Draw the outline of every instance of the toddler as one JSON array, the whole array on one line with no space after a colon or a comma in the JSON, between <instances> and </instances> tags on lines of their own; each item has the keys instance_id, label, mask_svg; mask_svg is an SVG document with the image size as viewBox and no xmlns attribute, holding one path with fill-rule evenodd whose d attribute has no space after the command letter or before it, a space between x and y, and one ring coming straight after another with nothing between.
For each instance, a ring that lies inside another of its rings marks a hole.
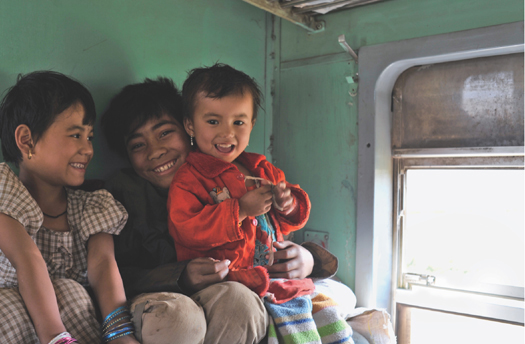
<instances>
[{"instance_id":1,"label":"toddler","mask_svg":"<svg viewBox=\"0 0 525 344\"><path fill-rule=\"evenodd\" d=\"M261 97L259 88L254 80L245 74L227 65L217 64L211 67L192 70L183 86L184 124L194 150L188 154L186 161L176 173L170 187L168 198L168 224L170 233L174 239L178 260L184 260L205 257L216 260L230 260L228 280L241 282L265 299L265 304L282 337L291 335L295 338L290 342L321 342L312 314L312 303L310 296L315 288L311 279L293 280L271 280L265 267L272 264L273 241L283 241L283 236L303 227L309 218L310 202L308 196L299 186L288 183L283 172L274 166L262 155L245 152L256 119ZM342 319L324 319L325 324L340 324L336 332L341 343L350 343L349 327ZM269 331L269 338L276 338L275 331ZM289 323L290 318L302 321L293 324Z\"/></svg>"}]
</instances>

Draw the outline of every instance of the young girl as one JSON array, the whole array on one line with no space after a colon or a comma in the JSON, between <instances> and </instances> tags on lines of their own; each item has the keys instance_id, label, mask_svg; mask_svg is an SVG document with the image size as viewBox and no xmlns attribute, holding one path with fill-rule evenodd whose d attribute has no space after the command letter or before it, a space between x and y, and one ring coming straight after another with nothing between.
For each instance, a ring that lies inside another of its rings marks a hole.
<instances>
[{"instance_id":1,"label":"young girl","mask_svg":"<svg viewBox=\"0 0 525 344\"><path fill-rule=\"evenodd\" d=\"M19 169L18 177L5 162L0 164L0 310L2 343L38 343L63 344L76 342L75 338L84 343L136 343L120 276L114 259L112 234L118 234L127 220L127 212L105 189L90 193L69 188L83 184L86 169L93 155L92 139L95 109L92 97L84 86L59 73L44 71L24 75L7 93L0 106L0 130L2 150L5 161L14 163ZM84 287L92 287L104 321L101 329L89 295Z\"/></svg>"}]
</instances>

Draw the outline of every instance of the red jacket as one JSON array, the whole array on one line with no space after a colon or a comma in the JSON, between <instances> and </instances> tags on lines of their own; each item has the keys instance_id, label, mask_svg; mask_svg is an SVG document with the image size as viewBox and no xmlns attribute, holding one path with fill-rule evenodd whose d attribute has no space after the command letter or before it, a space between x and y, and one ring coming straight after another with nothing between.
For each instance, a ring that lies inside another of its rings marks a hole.
<instances>
[{"instance_id":1,"label":"red jacket","mask_svg":"<svg viewBox=\"0 0 525 344\"><path fill-rule=\"evenodd\" d=\"M168 229L175 242L178 261L202 257L210 257L221 260L228 259L232 262L229 267L232 271L253 266L256 235L256 227L252 221L254 217L247 217L239 227L239 200L247 191L245 186L244 177L234 165L200 152L191 152L183 165L179 168L171 184L168 197ZM309 217L311 204L307 194L299 186L287 183L299 208L289 220L272 207L269 214L275 227L277 240L283 240L282 236L304 227ZM244 152L236 159L256 177L264 178L275 184L285 180L284 173L267 161L263 155ZM217 204L212 197L214 189L222 191L225 186L231 197Z\"/></svg>"}]
</instances>

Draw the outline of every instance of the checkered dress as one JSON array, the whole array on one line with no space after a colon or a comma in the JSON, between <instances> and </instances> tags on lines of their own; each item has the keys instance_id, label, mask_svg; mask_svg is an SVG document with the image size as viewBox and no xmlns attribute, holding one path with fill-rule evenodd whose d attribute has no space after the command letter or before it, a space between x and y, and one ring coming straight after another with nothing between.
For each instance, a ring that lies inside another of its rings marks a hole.
<instances>
[{"instance_id":1,"label":"checkered dress","mask_svg":"<svg viewBox=\"0 0 525 344\"><path fill-rule=\"evenodd\" d=\"M40 250L47 266L49 274L56 288L56 279L68 279L78 283L62 284L61 294L66 298L84 293L80 298L87 300L82 306L87 312L91 312L93 307L87 294L76 286L80 285L87 286L87 242L90 236L100 232L112 234L119 234L127 220L127 213L123 206L117 201L105 190L90 192L78 190L67 189L67 217L70 228L70 232L56 232L42 226L43 222L43 214L40 208L16 175L6 163L0 163L0 212L10 216L20 222L25 228ZM0 250L0 309L10 309L9 317L0 316L3 320L0 324L0 343L10 343L9 338L13 337L11 331L18 332L27 322L27 312L21 298L6 296L14 291L18 294L17 287L18 283L15 269L4 254ZM39 343L28 339L22 340L19 336L11 342L16 343ZM92 318L91 323L97 324L89 331L98 333L98 324ZM64 323L75 323L70 320L63 319ZM67 328L73 334L74 330ZM57 292L57 299L61 296Z\"/></svg>"}]
</instances>

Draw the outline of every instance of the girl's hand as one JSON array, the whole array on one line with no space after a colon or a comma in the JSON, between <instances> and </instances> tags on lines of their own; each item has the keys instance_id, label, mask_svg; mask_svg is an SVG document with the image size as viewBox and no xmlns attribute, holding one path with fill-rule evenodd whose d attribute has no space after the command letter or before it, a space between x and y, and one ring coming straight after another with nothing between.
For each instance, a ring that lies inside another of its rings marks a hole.
<instances>
[{"instance_id":1,"label":"girl's hand","mask_svg":"<svg viewBox=\"0 0 525 344\"><path fill-rule=\"evenodd\" d=\"M290 189L286 187L286 182L280 182L273 187L273 192L277 206L280 210L280 213L285 216L289 215L294 209L294 198L292 194Z\"/></svg>"},{"instance_id":2,"label":"girl's hand","mask_svg":"<svg viewBox=\"0 0 525 344\"><path fill-rule=\"evenodd\" d=\"M280 260L280 262L267 267L269 273L271 278L301 279L305 278L311 274L313 269L314 263L313 257L309 251L303 247L290 241L283 241L279 242L274 242L273 246L278 250L274 254L275 261Z\"/></svg>"},{"instance_id":3,"label":"girl's hand","mask_svg":"<svg viewBox=\"0 0 525 344\"><path fill-rule=\"evenodd\" d=\"M249 191L239 199L239 221L244 220L248 216L256 216L261 215L267 213L270 209L272 205L272 191L271 186L268 182L260 184L265 184L258 188L253 190Z\"/></svg>"},{"instance_id":4,"label":"girl's hand","mask_svg":"<svg viewBox=\"0 0 525 344\"><path fill-rule=\"evenodd\" d=\"M221 261L208 257L200 257L190 261L181 275L181 280L183 287L193 294L209 286L223 281L228 273L230 261L226 260Z\"/></svg>"}]
</instances>

